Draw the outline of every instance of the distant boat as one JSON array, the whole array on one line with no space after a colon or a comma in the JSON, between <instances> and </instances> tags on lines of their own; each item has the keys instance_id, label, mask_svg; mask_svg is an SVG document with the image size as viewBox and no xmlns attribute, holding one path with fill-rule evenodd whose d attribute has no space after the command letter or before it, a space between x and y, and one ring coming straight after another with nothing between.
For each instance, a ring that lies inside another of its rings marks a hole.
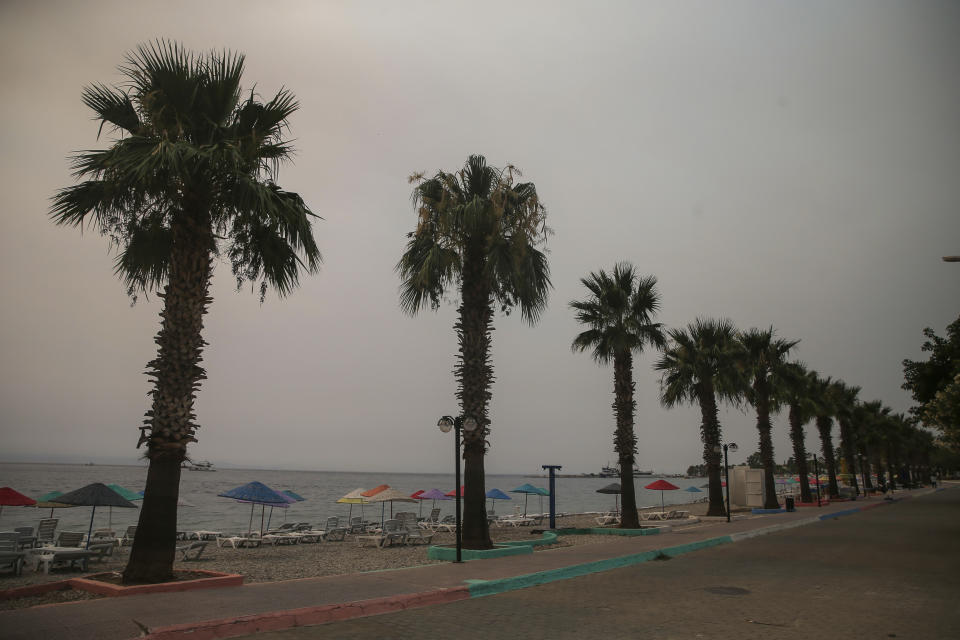
<instances>
[{"instance_id":1,"label":"distant boat","mask_svg":"<svg viewBox=\"0 0 960 640\"><path fill-rule=\"evenodd\" d=\"M603 467L597 477L608 478L616 478L620 476L620 472L618 467L612 467L608 465ZM642 470L637 467L633 467L633 476L653 476L654 472L651 470Z\"/></svg>"},{"instance_id":2,"label":"distant boat","mask_svg":"<svg viewBox=\"0 0 960 640\"><path fill-rule=\"evenodd\" d=\"M199 471L203 471L212 472L216 470L211 462L203 460L205 461L201 461L193 462L188 461L183 464L183 468L188 470Z\"/></svg>"}]
</instances>

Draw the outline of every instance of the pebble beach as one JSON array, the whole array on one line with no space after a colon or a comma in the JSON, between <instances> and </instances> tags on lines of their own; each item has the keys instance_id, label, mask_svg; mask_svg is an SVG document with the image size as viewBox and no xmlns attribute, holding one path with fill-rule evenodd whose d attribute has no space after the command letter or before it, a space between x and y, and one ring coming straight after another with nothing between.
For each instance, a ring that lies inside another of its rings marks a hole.
<instances>
[{"instance_id":1,"label":"pebble beach","mask_svg":"<svg viewBox=\"0 0 960 640\"><path fill-rule=\"evenodd\" d=\"M214 540L208 543L199 560L185 562L177 559L175 569L198 569L244 575L246 583L255 583L388 570L443 562L427 558L427 545L399 545L381 549L373 546L359 546L354 536L347 536L345 541L247 548L218 547ZM78 577L84 573L67 569L54 569L48 575L27 565L21 576L0 575L0 590ZM569 535L561 537L556 545L534 547L538 554L552 549L584 544L601 544L612 539L606 535ZM498 541L530 539L533 530L541 531L543 527L491 526L491 539ZM90 564L88 574L123 570L127 561L130 547L125 547L103 562ZM597 514L562 515L557 521L557 528L580 528L595 527ZM454 533L438 532L431 543L437 545L454 545ZM700 517L706 510L706 503L678 505ZM7 608L1 601L0 608Z\"/></svg>"}]
</instances>

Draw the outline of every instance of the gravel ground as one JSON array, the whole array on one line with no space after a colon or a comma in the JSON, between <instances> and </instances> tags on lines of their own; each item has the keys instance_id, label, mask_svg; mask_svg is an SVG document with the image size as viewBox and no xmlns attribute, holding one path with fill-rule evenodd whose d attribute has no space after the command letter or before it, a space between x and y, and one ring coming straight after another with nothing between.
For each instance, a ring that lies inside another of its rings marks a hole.
<instances>
[{"instance_id":1,"label":"gravel ground","mask_svg":"<svg viewBox=\"0 0 960 640\"><path fill-rule=\"evenodd\" d=\"M199 569L244 575L247 583L264 582L402 568L441 562L428 559L426 545L388 547L382 550L372 546L360 547L349 535L344 542L333 542L235 549L228 547L218 548L215 542L210 542L199 561L183 562L178 560L174 567L178 569ZM66 569L53 570L49 575L33 571L29 565L20 577L7 574L0 575L0 590L76 577L84 574ZM538 552L569 546L610 542L612 537L603 535L561 536L558 544L534 548ZM128 558L129 548L125 548L101 563L90 564L90 574L123 570ZM531 527L491 527L491 536L496 541L529 539L533 535ZM581 514L562 517L557 520L557 527L595 527L595 515ZM454 544L453 533L440 532L433 539L433 544ZM68 591L43 597L43 603L59 602L72 597ZM701 505L683 505L695 513ZM0 608L9 608L11 602L0 601Z\"/></svg>"}]
</instances>

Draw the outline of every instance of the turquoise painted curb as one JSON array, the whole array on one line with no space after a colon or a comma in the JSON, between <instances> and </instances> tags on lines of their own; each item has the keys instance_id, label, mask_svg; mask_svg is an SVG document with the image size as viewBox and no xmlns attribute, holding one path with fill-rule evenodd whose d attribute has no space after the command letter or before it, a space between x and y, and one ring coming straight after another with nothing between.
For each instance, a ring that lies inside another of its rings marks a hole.
<instances>
[{"instance_id":1,"label":"turquoise painted curb","mask_svg":"<svg viewBox=\"0 0 960 640\"><path fill-rule=\"evenodd\" d=\"M541 538L524 540L497 542L494 549L486 550L478 550L462 549L461 556L463 560L492 559L500 557L529 554L533 552L533 547L555 544L559 536L557 532L544 531ZM454 561L456 557L456 549L444 546L430 546L428 550L428 558L437 560Z\"/></svg>"},{"instance_id":2,"label":"turquoise painted curb","mask_svg":"<svg viewBox=\"0 0 960 640\"><path fill-rule=\"evenodd\" d=\"M531 545L506 545L497 543L494 549L484 550L461 549L461 558L465 561L483 559L489 559L509 556L524 555L533 553L533 549ZM431 546L428 549L428 559L448 561L455 561L456 557L456 551L455 547Z\"/></svg>"},{"instance_id":3,"label":"turquoise painted curb","mask_svg":"<svg viewBox=\"0 0 960 640\"><path fill-rule=\"evenodd\" d=\"M544 531L541 538L537 539L510 541L504 541L497 543L497 545L504 546L530 546L532 547L556 544L559 536L559 532L548 531Z\"/></svg>"},{"instance_id":4,"label":"turquoise painted curb","mask_svg":"<svg viewBox=\"0 0 960 640\"><path fill-rule=\"evenodd\" d=\"M650 561L662 556L674 557L700 549L733 542L729 535L702 541L615 558L508 578L486 581L468 581L468 587L471 597L482 597L580 576L629 566Z\"/></svg>"},{"instance_id":5,"label":"turquoise painted curb","mask_svg":"<svg viewBox=\"0 0 960 640\"><path fill-rule=\"evenodd\" d=\"M627 536L640 536L657 535L661 533L661 528L657 527L651 527L653 528L639 529L597 528L576 528L560 529L556 532L562 535L604 535Z\"/></svg>"}]
</instances>

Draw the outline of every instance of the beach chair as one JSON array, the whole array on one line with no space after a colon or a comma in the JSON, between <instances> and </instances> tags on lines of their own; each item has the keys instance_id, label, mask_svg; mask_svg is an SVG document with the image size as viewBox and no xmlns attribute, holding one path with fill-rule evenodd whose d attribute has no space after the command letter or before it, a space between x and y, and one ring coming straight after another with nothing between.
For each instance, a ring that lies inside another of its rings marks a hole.
<instances>
[{"instance_id":1,"label":"beach chair","mask_svg":"<svg viewBox=\"0 0 960 640\"><path fill-rule=\"evenodd\" d=\"M217 546L222 548L228 545L235 549L247 547L249 548L256 547L260 547L262 543L262 539L258 537L246 536L237 535L239 536L229 536L225 537L219 536L216 539Z\"/></svg>"},{"instance_id":2,"label":"beach chair","mask_svg":"<svg viewBox=\"0 0 960 640\"><path fill-rule=\"evenodd\" d=\"M364 546L364 542L372 541L375 542L377 547L381 549L387 546L392 546L394 543L399 544L403 544L407 536L407 532L396 518L385 521L382 531L374 534L357 536L359 546Z\"/></svg>"},{"instance_id":3,"label":"beach chair","mask_svg":"<svg viewBox=\"0 0 960 640\"><path fill-rule=\"evenodd\" d=\"M439 523L439 515L442 509L438 508L432 508L429 516L423 520L418 523L421 528L433 530L434 526Z\"/></svg>"},{"instance_id":4,"label":"beach chair","mask_svg":"<svg viewBox=\"0 0 960 640\"><path fill-rule=\"evenodd\" d=\"M123 536L120 541L120 546L132 545L137 529L137 525L131 525L127 527L127 528Z\"/></svg>"},{"instance_id":5,"label":"beach chair","mask_svg":"<svg viewBox=\"0 0 960 640\"><path fill-rule=\"evenodd\" d=\"M79 532L61 531L57 538L56 545L58 547L74 547L79 548L81 545L86 535L85 532Z\"/></svg>"},{"instance_id":6,"label":"beach chair","mask_svg":"<svg viewBox=\"0 0 960 640\"><path fill-rule=\"evenodd\" d=\"M595 518L595 520L598 526L603 526L620 523L620 516L615 512L609 512Z\"/></svg>"},{"instance_id":7,"label":"beach chair","mask_svg":"<svg viewBox=\"0 0 960 640\"><path fill-rule=\"evenodd\" d=\"M189 544L177 546L176 549L181 555L182 561L198 561L208 543L205 541L196 541Z\"/></svg>"},{"instance_id":8,"label":"beach chair","mask_svg":"<svg viewBox=\"0 0 960 640\"><path fill-rule=\"evenodd\" d=\"M8 538L4 539L0 539L0 569L8 568L12 569L15 576L21 575L25 559L26 553L18 550L18 540L14 538Z\"/></svg>"},{"instance_id":9,"label":"beach chair","mask_svg":"<svg viewBox=\"0 0 960 640\"><path fill-rule=\"evenodd\" d=\"M456 527L456 519L454 515L447 515L432 527L433 531L436 532L440 530L444 530L448 532L454 532Z\"/></svg>"},{"instance_id":10,"label":"beach chair","mask_svg":"<svg viewBox=\"0 0 960 640\"><path fill-rule=\"evenodd\" d=\"M20 549L27 548L32 548L36 546L37 540L33 533L33 527L17 527L13 530L19 534L19 539L18 543Z\"/></svg>"},{"instance_id":11,"label":"beach chair","mask_svg":"<svg viewBox=\"0 0 960 640\"><path fill-rule=\"evenodd\" d=\"M323 541L344 541L348 528L339 526L339 516L327 517L326 523L323 529L324 533L322 537Z\"/></svg>"},{"instance_id":12,"label":"beach chair","mask_svg":"<svg viewBox=\"0 0 960 640\"><path fill-rule=\"evenodd\" d=\"M111 557L115 546L114 541L110 541L108 542L103 542L89 545L88 550L97 553L97 555L89 558L98 562L103 562L106 558Z\"/></svg>"},{"instance_id":13,"label":"beach chair","mask_svg":"<svg viewBox=\"0 0 960 640\"><path fill-rule=\"evenodd\" d=\"M416 518L416 514L412 512L402 512L397 514L399 520L400 520L402 528L406 531L406 536L405 540L406 544L415 544L420 543L425 544L429 544L435 534L432 532L426 533L419 525Z\"/></svg>"},{"instance_id":14,"label":"beach chair","mask_svg":"<svg viewBox=\"0 0 960 640\"><path fill-rule=\"evenodd\" d=\"M41 519L37 527L36 542L37 546L51 545L54 543L55 533L59 520L58 518L50 518L46 519Z\"/></svg>"}]
</instances>

